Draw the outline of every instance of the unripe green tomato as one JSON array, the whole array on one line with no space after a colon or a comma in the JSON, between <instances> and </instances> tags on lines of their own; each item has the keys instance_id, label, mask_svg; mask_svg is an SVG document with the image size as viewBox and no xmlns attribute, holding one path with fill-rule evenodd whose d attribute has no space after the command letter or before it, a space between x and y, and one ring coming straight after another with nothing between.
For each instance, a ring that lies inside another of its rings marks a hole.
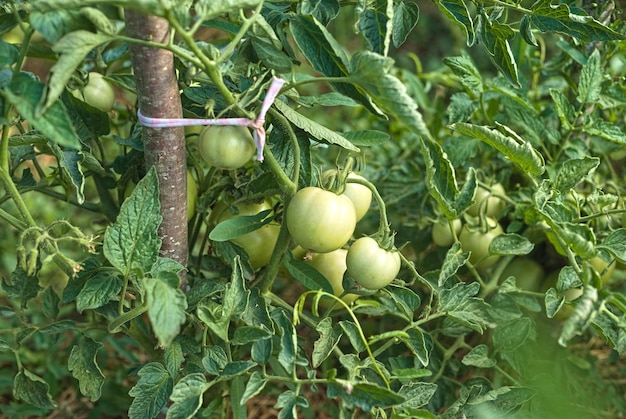
<instances>
[{"instance_id":1,"label":"unripe green tomato","mask_svg":"<svg viewBox=\"0 0 626 419\"><path fill-rule=\"evenodd\" d=\"M344 290L342 283L344 274L347 268L346 262L346 258L348 251L344 249L338 249L328 253L314 253L309 260L305 260L306 263L313 267L325 277L332 287L334 295L339 297L343 294ZM347 294L341 298L346 304L350 304L358 298L358 294ZM331 303L328 298L323 298L320 302L326 305Z\"/></svg>"},{"instance_id":2,"label":"unripe green tomato","mask_svg":"<svg viewBox=\"0 0 626 419\"><path fill-rule=\"evenodd\" d=\"M307 187L298 191L291 200L286 210L286 221L289 232L295 242L307 250L319 253L326 253L340 248L348 242L356 228L356 212L352 202L346 195L338 195L332 192L316 187Z\"/></svg>"},{"instance_id":3,"label":"unripe green tomato","mask_svg":"<svg viewBox=\"0 0 626 419\"><path fill-rule=\"evenodd\" d=\"M198 151L203 160L210 165L219 169L234 170L242 167L251 160L254 155L256 150L252 135L246 127L238 126L207 126L202 131L198 140Z\"/></svg>"},{"instance_id":4,"label":"unripe green tomato","mask_svg":"<svg viewBox=\"0 0 626 419\"><path fill-rule=\"evenodd\" d=\"M446 221L438 221L433 224L431 235L434 243L438 246L443 247L447 247L454 243L454 236L450 228L450 224ZM461 231L462 223L460 219L454 219L452 223L457 239Z\"/></svg>"},{"instance_id":5,"label":"unripe green tomato","mask_svg":"<svg viewBox=\"0 0 626 419\"><path fill-rule=\"evenodd\" d=\"M104 112L108 112L112 109L115 102L115 92L113 88L103 77L100 73L90 72L88 75L88 82L82 89L72 91L73 95L94 107Z\"/></svg>"},{"instance_id":6,"label":"unripe green tomato","mask_svg":"<svg viewBox=\"0 0 626 419\"><path fill-rule=\"evenodd\" d=\"M611 263L611 261L607 261L599 255L588 260L589 262L599 275L601 279L602 283L606 285L609 281L615 269L616 264L615 262Z\"/></svg>"},{"instance_id":7,"label":"unripe green tomato","mask_svg":"<svg viewBox=\"0 0 626 419\"><path fill-rule=\"evenodd\" d=\"M401 259L398 251L388 251L380 247L377 241L370 237L363 237L358 239L351 245L347 255L347 269L350 276L362 286L367 289L376 290L384 287L390 284L397 276L400 270L401 264Z\"/></svg>"},{"instance_id":8,"label":"unripe green tomato","mask_svg":"<svg viewBox=\"0 0 626 419\"><path fill-rule=\"evenodd\" d=\"M356 212L357 222L363 218L369 209L372 201L372 191L367 187L363 185L355 183L346 183L345 188L342 194L347 196L354 204ZM326 171L322 175L322 182L328 179L332 176L337 176L339 171L331 169ZM348 174L348 179L359 179L366 180L361 176L352 172Z\"/></svg>"},{"instance_id":9,"label":"unripe green tomato","mask_svg":"<svg viewBox=\"0 0 626 419\"><path fill-rule=\"evenodd\" d=\"M275 247L280 229L280 224L271 222L258 229L230 240L244 249L248 255L250 264L255 270L267 265ZM244 202L235 204L235 207L239 210L238 214L231 214L228 204L216 205L209 218L209 223L214 220L216 224L240 216L250 216L272 208L266 200L261 203Z\"/></svg>"},{"instance_id":10,"label":"unripe green tomato","mask_svg":"<svg viewBox=\"0 0 626 419\"><path fill-rule=\"evenodd\" d=\"M187 218L189 222L195 213L197 197L198 197L198 186L196 181L192 174L191 170L188 169L186 174L187 180Z\"/></svg>"},{"instance_id":11,"label":"unripe green tomato","mask_svg":"<svg viewBox=\"0 0 626 419\"><path fill-rule=\"evenodd\" d=\"M524 290L536 292L540 291L542 283L545 277L545 273L543 267L536 261L528 257L517 257L510 262L501 274L501 278L505 279L511 276L515 277L517 287Z\"/></svg>"},{"instance_id":12,"label":"unripe green tomato","mask_svg":"<svg viewBox=\"0 0 626 419\"><path fill-rule=\"evenodd\" d=\"M478 186L475 197L476 202L467 209L467 213L473 216L477 216L481 211L485 216L492 217L496 217L505 208L505 202L496 196L494 195L502 196L506 195L503 187L500 183L496 183L490 186L491 190L488 190Z\"/></svg>"},{"instance_id":13,"label":"unripe green tomato","mask_svg":"<svg viewBox=\"0 0 626 419\"><path fill-rule=\"evenodd\" d=\"M489 246L494 237L503 233L503 230L499 223L493 218L486 218L489 229L483 232L479 229L470 227L467 224L463 226L459 238L463 251L470 251L470 262L478 268L483 269L491 266L499 259L498 255L488 256L489 252Z\"/></svg>"}]
</instances>

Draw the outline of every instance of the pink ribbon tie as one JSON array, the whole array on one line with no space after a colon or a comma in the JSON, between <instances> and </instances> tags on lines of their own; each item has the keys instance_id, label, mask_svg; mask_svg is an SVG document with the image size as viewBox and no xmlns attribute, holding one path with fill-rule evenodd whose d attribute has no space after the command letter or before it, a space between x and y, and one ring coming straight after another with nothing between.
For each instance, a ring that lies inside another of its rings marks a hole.
<instances>
[{"instance_id":1,"label":"pink ribbon tie","mask_svg":"<svg viewBox=\"0 0 626 419\"><path fill-rule=\"evenodd\" d=\"M253 136L257 152L257 160L263 163L263 151L266 141L266 134L264 126L266 113L272 105L285 81L282 79L274 77L263 100L260 112L254 120L243 118L196 119L184 118L156 118L145 116L138 109L138 120L144 127L157 128L203 125L232 126L245 126L253 129Z\"/></svg>"}]
</instances>

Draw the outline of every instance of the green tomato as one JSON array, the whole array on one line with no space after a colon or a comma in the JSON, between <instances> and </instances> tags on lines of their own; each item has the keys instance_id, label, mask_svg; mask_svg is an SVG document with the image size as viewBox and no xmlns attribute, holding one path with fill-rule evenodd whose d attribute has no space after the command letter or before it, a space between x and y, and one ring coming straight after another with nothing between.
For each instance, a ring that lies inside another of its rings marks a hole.
<instances>
[{"instance_id":1,"label":"green tomato","mask_svg":"<svg viewBox=\"0 0 626 419\"><path fill-rule=\"evenodd\" d=\"M469 261L479 268L483 269L491 266L499 259L498 255L489 256L489 246L494 237L503 233L503 230L499 223L493 218L487 218L487 225L489 228L486 232L476 228L470 227L466 224L462 229L459 238L463 251L467 251L471 252Z\"/></svg>"},{"instance_id":2,"label":"green tomato","mask_svg":"<svg viewBox=\"0 0 626 419\"><path fill-rule=\"evenodd\" d=\"M599 255L587 260L596 271L600 277L603 284L607 284L612 276L613 272L615 269L616 263L610 260L605 260L605 258Z\"/></svg>"},{"instance_id":3,"label":"green tomato","mask_svg":"<svg viewBox=\"0 0 626 419\"><path fill-rule=\"evenodd\" d=\"M234 170L242 167L251 160L254 155L256 148L252 136L246 127L238 126L207 126L201 131L198 141L198 151L203 160L210 165L219 169Z\"/></svg>"},{"instance_id":4,"label":"green tomato","mask_svg":"<svg viewBox=\"0 0 626 419\"><path fill-rule=\"evenodd\" d=\"M347 255L347 269L350 276L362 286L367 289L376 290L384 287L391 283L397 276L400 270L401 264L401 259L398 251L389 251L381 248L376 240L370 237L363 237L358 239L351 245Z\"/></svg>"},{"instance_id":5,"label":"green tomato","mask_svg":"<svg viewBox=\"0 0 626 419\"><path fill-rule=\"evenodd\" d=\"M73 91L73 95L90 105L104 112L108 112L112 109L115 102L115 92L113 88L103 77L100 73L90 72L88 75L88 82L82 89Z\"/></svg>"},{"instance_id":6,"label":"green tomato","mask_svg":"<svg viewBox=\"0 0 626 419\"><path fill-rule=\"evenodd\" d=\"M501 278L505 279L512 276L515 277L517 287L524 290L536 292L540 291L542 283L545 277L545 273L543 267L536 261L528 257L519 257L512 260L507 266L501 274Z\"/></svg>"},{"instance_id":7,"label":"green tomato","mask_svg":"<svg viewBox=\"0 0 626 419\"><path fill-rule=\"evenodd\" d=\"M367 187L363 185L355 183L346 183L345 188L342 194L347 196L354 204L356 212L357 222L363 218L369 209L372 201L372 191ZM332 176L337 176L339 171L331 169L326 171L322 175L322 182L324 182ZM348 173L348 179L357 179L366 180L363 177L354 173Z\"/></svg>"},{"instance_id":8,"label":"green tomato","mask_svg":"<svg viewBox=\"0 0 626 419\"><path fill-rule=\"evenodd\" d=\"M186 174L187 182L187 219L191 221L191 219L195 213L197 197L198 197L198 186L196 181L192 174L191 170L188 169Z\"/></svg>"},{"instance_id":9,"label":"green tomato","mask_svg":"<svg viewBox=\"0 0 626 419\"><path fill-rule=\"evenodd\" d=\"M271 222L258 229L235 238L230 241L244 249L248 255L250 264L255 270L267 265L275 247L280 229L280 224ZM239 211L234 215L230 210L228 205L222 202L218 203L212 212L209 218L209 224L212 224L212 220L215 224L241 216L251 216L272 208L267 200L261 203L245 202L238 203L233 206Z\"/></svg>"},{"instance_id":10,"label":"green tomato","mask_svg":"<svg viewBox=\"0 0 626 419\"><path fill-rule=\"evenodd\" d=\"M286 221L289 232L296 243L305 249L319 253L326 253L340 248L348 242L354 232L356 224L356 212L352 202L346 195L338 195L332 192L316 187L305 187L297 192L291 200L286 210Z\"/></svg>"},{"instance_id":11,"label":"green tomato","mask_svg":"<svg viewBox=\"0 0 626 419\"><path fill-rule=\"evenodd\" d=\"M505 206L505 202L497 196L506 196L503 186L499 183L496 183L490 186L490 190L485 189L480 186L479 185L476 191L475 200L476 202L467 209L468 213L473 216L477 216L481 211L485 216L494 217L498 216Z\"/></svg>"},{"instance_id":12,"label":"green tomato","mask_svg":"<svg viewBox=\"0 0 626 419\"><path fill-rule=\"evenodd\" d=\"M443 247L447 247L454 243L454 236L450 228L450 224L446 220L442 221L438 221L433 224L431 234L433 242L438 246ZM460 219L453 219L452 224L457 238L460 233L462 227L462 223Z\"/></svg>"},{"instance_id":13,"label":"green tomato","mask_svg":"<svg viewBox=\"0 0 626 419\"><path fill-rule=\"evenodd\" d=\"M326 278L332 287L334 295L338 297L344 293L344 289L342 284L344 274L347 268L346 262L346 258L348 251L344 249L338 249L328 253L314 253L310 258L304 262L313 267ZM358 295L349 293L341 298L345 303L350 304L358 298ZM320 301L325 304L330 303L329 299L325 298Z\"/></svg>"}]
</instances>

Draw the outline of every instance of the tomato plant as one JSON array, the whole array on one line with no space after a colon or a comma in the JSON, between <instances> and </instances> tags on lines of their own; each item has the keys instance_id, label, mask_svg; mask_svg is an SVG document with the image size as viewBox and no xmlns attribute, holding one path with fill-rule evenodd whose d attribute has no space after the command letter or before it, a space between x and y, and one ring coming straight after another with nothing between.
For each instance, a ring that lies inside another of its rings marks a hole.
<instances>
[{"instance_id":1,"label":"tomato plant","mask_svg":"<svg viewBox=\"0 0 626 419\"><path fill-rule=\"evenodd\" d=\"M363 237L356 240L350 247L347 254L347 269L349 274L362 286L368 289L376 290L384 287L390 284L397 276L400 270L401 260L399 253L394 250L388 250L381 248L378 242L374 239L370 237Z\"/></svg>"},{"instance_id":2,"label":"tomato plant","mask_svg":"<svg viewBox=\"0 0 626 419\"><path fill-rule=\"evenodd\" d=\"M255 151L254 143L251 135L247 128L236 126L207 126L201 132L198 139L198 150L200 155L205 162L214 167L222 169L232 170L240 168L252 159Z\"/></svg>"},{"instance_id":3,"label":"tomato plant","mask_svg":"<svg viewBox=\"0 0 626 419\"><path fill-rule=\"evenodd\" d=\"M86 85L79 89L73 91L74 96L84 101L90 105L104 112L108 112L112 109L115 102L115 92L112 86L104 78L102 74L95 72L90 72L87 76L87 81Z\"/></svg>"},{"instance_id":4,"label":"tomato plant","mask_svg":"<svg viewBox=\"0 0 626 419\"><path fill-rule=\"evenodd\" d=\"M0 10L0 35L6 40L12 27L23 31L16 43L0 41L0 401L0 417L94 416L145 419L162 416L245 419L256 412L275 412L279 417L466 418L483 417L623 417L626 390L619 374L626 370L625 317L626 124L625 27L620 2L435 1L435 8L410 0L348 2L335 0L290 1L26 0L4 2ZM311 302L343 294L349 288L342 310L314 310Z\"/></svg>"},{"instance_id":5,"label":"tomato plant","mask_svg":"<svg viewBox=\"0 0 626 419\"><path fill-rule=\"evenodd\" d=\"M319 253L325 253L338 249L347 243L354 231L356 224L356 212L352 201L346 195L340 195L315 187L307 187L298 191L291 200L286 211L286 222L290 233L295 242L305 249Z\"/></svg>"}]
</instances>

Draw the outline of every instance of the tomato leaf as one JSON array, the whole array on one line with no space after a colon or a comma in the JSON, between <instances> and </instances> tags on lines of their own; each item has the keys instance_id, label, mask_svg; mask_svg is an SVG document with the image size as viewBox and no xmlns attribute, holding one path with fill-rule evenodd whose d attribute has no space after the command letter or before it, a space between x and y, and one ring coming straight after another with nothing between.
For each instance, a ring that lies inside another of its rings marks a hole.
<instances>
[{"instance_id":1,"label":"tomato leaf","mask_svg":"<svg viewBox=\"0 0 626 419\"><path fill-rule=\"evenodd\" d=\"M526 317L522 317L503 323L499 323L495 330L492 338L494 347L497 351L508 352L512 352L520 348L526 341L534 336L535 332L530 318Z\"/></svg>"},{"instance_id":2,"label":"tomato leaf","mask_svg":"<svg viewBox=\"0 0 626 419\"><path fill-rule=\"evenodd\" d=\"M187 304L185 295L179 287L179 277L175 273L169 272L159 272L156 276L144 281L144 286L146 290L146 302L148 306L148 316L155 334L161 346L166 347L170 345L175 337L179 334L181 325L186 321L186 314Z\"/></svg>"},{"instance_id":3,"label":"tomato leaf","mask_svg":"<svg viewBox=\"0 0 626 419\"><path fill-rule=\"evenodd\" d=\"M206 355L202 359L202 364L205 369L209 374L217 376L220 372L225 366L228 362L228 358L223 348L219 346L214 345L206 348Z\"/></svg>"},{"instance_id":4,"label":"tomato leaf","mask_svg":"<svg viewBox=\"0 0 626 419\"><path fill-rule=\"evenodd\" d=\"M304 285L307 289L315 291L320 289L328 293L333 294L333 289L330 283L325 276L315 269L315 268L304 262L296 259L289 251L284 258L284 264L288 271L293 277Z\"/></svg>"},{"instance_id":5,"label":"tomato leaf","mask_svg":"<svg viewBox=\"0 0 626 419\"><path fill-rule=\"evenodd\" d=\"M621 263L626 263L626 228L620 228L613 231L607 235L604 239L597 247L599 249L604 249L608 251L612 255Z\"/></svg>"},{"instance_id":6,"label":"tomato leaf","mask_svg":"<svg viewBox=\"0 0 626 419\"><path fill-rule=\"evenodd\" d=\"M204 374L196 372L185 376L179 381L175 385L172 390L170 397L173 403L168 410L167 417L176 418L192 418L202 405L203 399L203 394L212 384L207 383Z\"/></svg>"},{"instance_id":7,"label":"tomato leaf","mask_svg":"<svg viewBox=\"0 0 626 419\"><path fill-rule=\"evenodd\" d=\"M420 382L411 380L408 384L404 384L398 391L398 394L404 397L405 401L398 406L405 409L414 409L422 407L429 403L439 387L434 383ZM431 419L431 417L425 414L425 415L416 416L425 419ZM436 418L433 414L432 419Z\"/></svg>"},{"instance_id":8,"label":"tomato leaf","mask_svg":"<svg viewBox=\"0 0 626 419\"><path fill-rule=\"evenodd\" d=\"M101 269L87 279L84 286L80 291L76 298L76 308L80 313L87 309L93 309L101 307L110 301L110 299L117 295L121 292L124 281L118 270L106 269Z\"/></svg>"},{"instance_id":9,"label":"tomato leaf","mask_svg":"<svg viewBox=\"0 0 626 419\"><path fill-rule=\"evenodd\" d=\"M233 10L238 10L246 8L251 8L257 6L262 0L221 0L217 2L210 0L198 0L196 4L194 4L194 8L198 16L203 20L214 18Z\"/></svg>"},{"instance_id":10,"label":"tomato leaf","mask_svg":"<svg viewBox=\"0 0 626 419\"><path fill-rule=\"evenodd\" d=\"M462 362L464 365L473 366L480 368L491 368L496 365L496 361L489 357L489 350L486 344L479 344L473 348L463 357Z\"/></svg>"},{"instance_id":11,"label":"tomato leaf","mask_svg":"<svg viewBox=\"0 0 626 419\"><path fill-rule=\"evenodd\" d=\"M156 416L166 404L173 389L173 380L163 365L156 362L152 362L143 366L137 374L140 377L136 385L129 391L129 395L134 398L128 413L130 419L150 419Z\"/></svg>"},{"instance_id":12,"label":"tomato leaf","mask_svg":"<svg viewBox=\"0 0 626 419\"><path fill-rule=\"evenodd\" d=\"M327 387L327 396L333 398L339 398L345 403L350 406L355 406L360 408L367 412L371 411L375 407L381 407L381 408L394 406L400 404L405 401L404 397L388 389L372 383L360 382L350 382L342 380L336 380L336 382L329 383Z\"/></svg>"},{"instance_id":13,"label":"tomato leaf","mask_svg":"<svg viewBox=\"0 0 626 419\"><path fill-rule=\"evenodd\" d=\"M34 128L40 131L53 142L65 147L76 149L81 149L80 141L72 124L65 108L61 102L57 101L52 104L42 112L37 109L38 103L41 99L44 93L45 85L32 78L26 73L22 72L13 77L9 88L3 89L3 95L7 101L13 105L24 119L28 121Z\"/></svg>"},{"instance_id":14,"label":"tomato leaf","mask_svg":"<svg viewBox=\"0 0 626 419\"><path fill-rule=\"evenodd\" d=\"M589 134L605 139L614 143L623 145L626 144L626 133L617 125L606 121L602 119L594 119L591 125L587 125L583 126L583 131Z\"/></svg>"},{"instance_id":15,"label":"tomato leaf","mask_svg":"<svg viewBox=\"0 0 626 419\"><path fill-rule=\"evenodd\" d=\"M13 45L6 42L4 40L0 40L0 68L11 66L15 62L19 56L19 52L17 48Z\"/></svg>"},{"instance_id":16,"label":"tomato leaf","mask_svg":"<svg viewBox=\"0 0 626 419\"><path fill-rule=\"evenodd\" d=\"M262 327L252 326L238 326L235 330L231 343L234 345L243 345L254 342L260 340L271 338L272 335L268 329Z\"/></svg>"},{"instance_id":17,"label":"tomato leaf","mask_svg":"<svg viewBox=\"0 0 626 419\"><path fill-rule=\"evenodd\" d=\"M391 32L389 32L388 24L391 23L390 17L387 13L387 5L392 2L382 1L372 2L370 7L366 7L359 15L357 26L358 30L368 43L371 50L382 55L387 55L389 47Z\"/></svg>"},{"instance_id":18,"label":"tomato leaf","mask_svg":"<svg viewBox=\"0 0 626 419\"><path fill-rule=\"evenodd\" d=\"M534 26L543 32L558 32L576 38L581 42L600 41L619 40L624 39L624 36L616 32L587 15L582 15L573 13L568 5L564 3L553 5L550 0L539 0L533 6L529 18Z\"/></svg>"},{"instance_id":19,"label":"tomato leaf","mask_svg":"<svg viewBox=\"0 0 626 419\"><path fill-rule=\"evenodd\" d=\"M603 77L603 72L601 66L600 52L596 48L582 67L582 68L579 80L578 89L578 94L577 99L580 104L592 104L598 102L602 89L601 85Z\"/></svg>"},{"instance_id":20,"label":"tomato leaf","mask_svg":"<svg viewBox=\"0 0 626 419\"><path fill-rule=\"evenodd\" d=\"M583 334L587 329L597 314L597 310L596 305L598 301L598 293L597 289L588 285L584 287L582 296L577 301L572 314L567 319L564 325L558 340L559 345L564 346L575 336Z\"/></svg>"},{"instance_id":21,"label":"tomato leaf","mask_svg":"<svg viewBox=\"0 0 626 419\"><path fill-rule=\"evenodd\" d=\"M517 138L503 134L499 131L483 126L474 125L469 123L454 123L450 128L462 134L476 138L484 142L502 153L525 172L533 176L540 176L545 170L543 156L527 142L518 137ZM506 128L505 126L498 124L501 128ZM509 135L513 131L508 129Z\"/></svg>"},{"instance_id":22,"label":"tomato leaf","mask_svg":"<svg viewBox=\"0 0 626 419\"><path fill-rule=\"evenodd\" d=\"M312 354L312 364L313 368L318 368L330 355L339 342L342 335L340 328L332 325L332 320L330 317L326 317L316 326L316 330L320 335L319 339L315 341Z\"/></svg>"},{"instance_id":23,"label":"tomato leaf","mask_svg":"<svg viewBox=\"0 0 626 419\"><path fill-rule=\"evenodd\" d=\"M580 158L575 158L567 160L561 164L560 169L557 174L554 184L554 188L564 193L569 191L581 182L594 170L600 165L600 158L585 156Z\"/></svg>"},{"instance_id":24,"label":"tomato leaf","mask_svg":"<svg viewBox=\"0 0 626 419\"><path fill-rule=\"evenodd\" d=\"M475 41L475 34L474 21L470 14L467 4L464 0L435 0L435 3L441 12L447 16L449 20L461 27L465 31L467 40L466 43L468 47L474 45Z\"/></svg>"},{"instance_id":25,"label":"tomato leaf","mask_svg":"<svg viewBox=\"0 0 626 419\"><path fill-rule=\"evenodd\" d=\"M72 372L73 377L79 381L80 390L82 394L90 397L91 401L95 402L100 398L102 386L104 382L105 378L96 360L97 353L103 346L103 344L83 335L79 341L78 345L73 345L68 361L68 370Z\"/></svg>"},{"instance_id":26,"label":"tomato leaf","mask_svg":"<svg viewBox=\"0 0 626 419\"><path fill-rule=\"evenodd\" d=\"M56 407L57 405L50 394L50 387L48 383L35 374L22 367L14 378L13 387L13 395L17 400L21 400L34 406L45 409L51 409Z\"/></svg>"},{"instance_id":27,"label":"tomato leaf","mask_svg":"<svg viewBox=\"0 0 626 419\"><path fill-rule=\"evenodd\" d=\"M443 58L443 62L459 79L461 83L471 94L474 98L478 97L483 91L483 81L480 73L469 56L465 55L450 57Z\"/></svg>"},{"instance_id":28,"label":"tomato leaf","mask_svg":"<svg viewBox=\"0 0 626 419\"><path fill-rule=\"evenodd\" d=\"M276 310L273 314L273 318L280 332L280 350L278 354L278 361L283 368L287 371L293 371L297 361L297 354L298 348L297 341L298 337L292 321L283 310Z\"/></svg>"},{"instance_id":29,"label":"tomato leaf","mask_svg":"<svg viewBox=\"0 0 626 419\"><path fill-rule=\"evenodd\" d=\"M477 37L487 51L492 62L511 84L516 87L521 87L519 80L518 68L508 40L514 38L514 31L509 25L501 24L497 21L486 18L485 16L479 15L478 20L479 31L477 29Z\"/></svg>"},{"instance_id":30,"label":"tomato leaf","mask_svg":"<svg viewBox=\"0 0 626 419\"><path fill-rule=\"evenodd\" d=\"M358 329L354 322L345 320L338 323L354 349L356 354L358 354L366 350L365 344L362 340L359 333Z\"/></svg>"},{"instance_id":31,"label":"tomato leaf","mask_svg":"<svg viewBox=\"0 0 626 419\"><path fill-rule=\"evenodd\" d=\"M297 112L287 105L277 100L274 105L291 123L309 134L318 142L324 142L333 145L337 145L348 150L357 152L360 150L341 135L312 120Z\"/></svg>"},{"instance_id":32,"label":"tomato leaf","mask_svg":"<svg viewBox=\"0 0 626 419\"><path fill-rule=\"evenodd\" d=\"M2 288L6 293L9 298L20 300L20 308L25 309L29 301L37 296L42 288L40 288L38 274L28 275L25 270L18 266L17 266L10 276L10 281L5 278L2 279Z\"/></svg>"},{"instance_id":33,"label":"tomato leaf","mask_svg":"<svg viewBox=\"0 0 626 419\"><path fill-rule=\"evenodd\" d=\"M489 254L494 255L525 255L529 253L533 250L534 246L526 237L513 233L506 234L501 234L493 238L489 245Z\"/></svg>"},{"instance_id":34,"label":"tomato leaf","mask_svg":"<svg viewBox=\"0 0 626 419\"><path fill-rule=\"evenodd\" d=\"M240 216L220 222L209 234L209 238L214 241L227 241L239 237L256 230L271 222L274 217L267 217L273 210L269 209L259 212L258 214L246 216Z\"/></svg>"},{"instance_id":35,"label":"tomato leaf","mask_svg":"<svg viewBox=\"0 0 626 419\"><path fill-rule=\"evenodd\" d=\"M411 31L414 29L418 22L419 18L419 8L416 3L408 2L393 2L394 6L393 14L392 35L392 39L394 47L397 48L401 46L406 40Z\"/></svg>"},{"instance_id":36,"label":"tomato leaf","mask_svg":"<svg viewBox=\"0 0 626 419\"><path fill-rule=\"evenodd\" d=\"M261 376L261 375L258 371L254 371L249 378L242 396L239 402L242 405L246 405L247 401L256 396L262 391L265 386L269 381Z\"/></svg>"},{"instance_id":37,"label":"tomato leaf","mask_svg":"<svg viewBox=\"0 0 626 419\"><path fill-rule=\"evenodd\" d=\"M123 203L115 223L107 228L104 235L104 255L112 265L121 271L127 278L131 271L138 271L144 273L149 271L158 258L161 245L161 240L158 235L158 228L162 220L160 209L158 186L158 181L155 168L153 166L144 178L140 180L130 196Z\"/></svg>"},{"instance_id":38,"label":"tomato leaf","mask_svg":"<svg viewBox=\"0 0 626 419\"><path fill-rule=\"evenodd\" d=\"M429 365L430 353L429 347L433 346L427 343L425 334L419 328L413 328L406 331L408 337L399 338L411 351L425 368Z\"/></svg>"},{"instance_id":39,"label":"tomato leaf","mask_svg":"<svg viewBox=\"0 0 626 419\"><path fill-rule=\"evenodd\" d=\"M382 144L387 141L391 136L387 133L382 131L374 130L355 130L341 133L341 135L353 144L357 146L377 146Z\"/></svg>"},{"instance_id":40,"label":"tomato leaf","mask_svg":"<svg viewBox=\"0 0 626 419\"><path fill-rule=\"evenodd\" d=\"M338 0L305 0L300 5L300 14L304 15L309 14L313 15L324 27L338 15L340 6Z\"/></svg>"},{"instance_id":41,"label":"tomato leaf","mask_svg":"<svg viewBox=\"0 0 626 419\"><path fill-rule=\"evenodd\" d=\"M174 340L167 348L166 346L163 356L163 361L171 377L174 379L178 376L180 368L185 359L182 347L180 341Z\"/></svg>"},{"instance_id":42,"label":"tomato leaf","mask_svg":"<svg viewBox=\"0 0 626 419\"><path fill-rule=\"evenodd\" d=\"M462 250L460 242L456 241L448 250L438 277L438 286L442 287L449 278L456 274L456 273L469 259L469 253Z\"/></svg>"},{"instance_id":43,"label":"tomato leaf","mask_svg":"<svg viewBox=\"0 0 626 419\"><path fill-rule=\"evenodd\" d=\"M545 292L544 302L546 309L546 316L549 318L553 318L563 305L565 301L565 297L559 297L555 288L550 288Z\"/></svg>"}]
</instances>

